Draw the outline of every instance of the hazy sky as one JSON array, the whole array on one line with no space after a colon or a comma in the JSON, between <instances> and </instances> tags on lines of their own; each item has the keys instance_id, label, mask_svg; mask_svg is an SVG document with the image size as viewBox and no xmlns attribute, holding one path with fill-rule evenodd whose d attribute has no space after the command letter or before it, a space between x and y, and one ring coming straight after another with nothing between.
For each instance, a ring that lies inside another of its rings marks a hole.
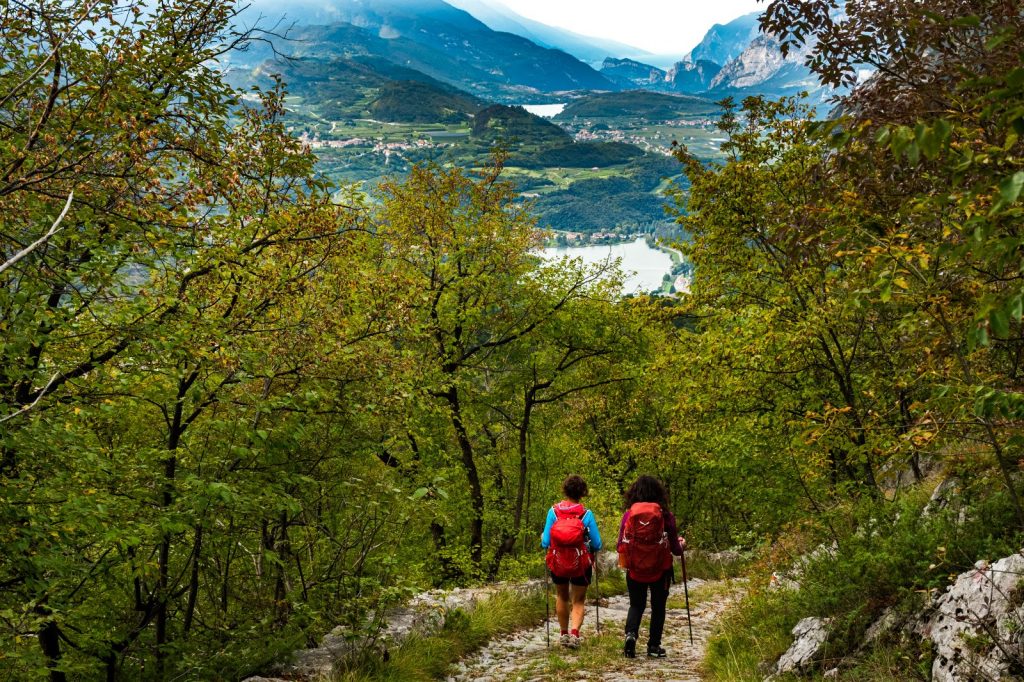
<instances>
[{"instance_id":1,"label":"hazy sky","mask_svg":"<svg viewBox=\"0 0 1024 682\"><path fill-rule=\"evenodd\" d=\"M713 24L727 22L749 12L762 11L767 3L753 0L499 0L505 5L521 15L547 24L561 27L586 35L617 40L656 53L683 53L693 48Z\"/></svg>"}]
</instances>

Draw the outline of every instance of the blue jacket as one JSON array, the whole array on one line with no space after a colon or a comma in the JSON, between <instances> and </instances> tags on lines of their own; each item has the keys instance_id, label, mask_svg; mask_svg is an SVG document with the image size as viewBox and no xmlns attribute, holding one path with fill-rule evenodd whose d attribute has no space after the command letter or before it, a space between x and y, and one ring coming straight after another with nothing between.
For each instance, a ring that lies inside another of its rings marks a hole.
<instances>
[{"instance_id":1,"label":"blue jacket","mask_svg":"<svg viewBox=\"0 0 1024 682\"><path fill-rule=\"evenodd\" d=\"M587 509L581 520L588 531L589 545L589 550L592 554L598 551L603 547L601 538L594 515L591 510ZM545 549L549 548L550 544L550 530L557 518L553 507L550 507L548 512L546 524L541 537L541 547Z\"/></svg>"}]
</instances>

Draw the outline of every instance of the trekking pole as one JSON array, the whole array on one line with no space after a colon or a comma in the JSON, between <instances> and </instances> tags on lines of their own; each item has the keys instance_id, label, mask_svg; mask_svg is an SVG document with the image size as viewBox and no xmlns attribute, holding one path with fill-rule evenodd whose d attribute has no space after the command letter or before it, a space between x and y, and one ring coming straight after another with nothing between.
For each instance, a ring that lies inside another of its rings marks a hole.
<instances>
[{"instance_id":1,"label":"trekking pole","mask_svg":"<svg viewBox=\"0 0 1024 682\"><path fill-rule=\"evenodd\" d=\"M685 548L682 548L681 557L683 584L684 582L684 594L689 632L689 639L692 646L693 642L692 626L688 596L687 577L685 558Z\"/></svg>"},{"instance_id":2,"label":"trekking pole","mask_svg":"<svg viewBox=\"0 0 1024 682\"><path fill-rule=\"evenodd\" d=\"M545 591L546 621L546 645L549 650L550 648L550 603L549 586L550 576L546 569L545 571Z\"/></svg>"},{"instance_id":3,"label":"trekking pole","mask_svg":"<svg viewBox=\"0 0 1024 682\"><path fill-rule=\"evenodd\" d=\"M599 567L595 559L594 566L594 576L596 596L596 620L595 633L600 635L600 604L601 596L599 586Z\"/></svg>"}]
</instances>

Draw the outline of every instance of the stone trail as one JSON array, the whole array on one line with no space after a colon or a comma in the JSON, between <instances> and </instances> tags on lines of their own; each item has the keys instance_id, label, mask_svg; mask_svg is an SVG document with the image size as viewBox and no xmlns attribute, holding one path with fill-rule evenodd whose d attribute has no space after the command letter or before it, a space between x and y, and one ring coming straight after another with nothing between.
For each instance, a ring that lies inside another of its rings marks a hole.
<instances>
[{"instance_id":1,"label":"stone trail","mask_svg":"<svg viewBox=\"0 0 1024 682\"><path fill-rule=\"evenodd\" d=\"M692 682L700 680L699 667L704 655L706 643L717 618L736 596L736 590L723 590L721 581L703 581L695 579L690 581L691 609L694 644L689 643L686 610L682 607L668 609L662 645L669 651L665 659L646 659L646 616L640 635L635 659L607 655L604 649L599 653L585 644L579 651L562 650L558 645L558 625L552 610L552 647L547 649L545 624L516 632L490 642L471 656L456 664L447 682L542 682L550 680L568 680L572 682ZM602 634L614 634L618 647L628 608L628 596L619 595L602 601L600 612ZM583 631L584 638L594 634L596 612L592 601L588 601ZM682 585L673 586L673 598L682 594Z\"/></svg>"}]
</instances>

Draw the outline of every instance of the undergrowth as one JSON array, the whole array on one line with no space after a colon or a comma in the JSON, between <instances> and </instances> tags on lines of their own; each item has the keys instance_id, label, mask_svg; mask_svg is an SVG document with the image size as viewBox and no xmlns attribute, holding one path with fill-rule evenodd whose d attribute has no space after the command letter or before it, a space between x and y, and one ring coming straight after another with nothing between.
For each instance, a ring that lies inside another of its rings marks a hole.
<instances>
[{"instance_id":1,"label":"undergrowth","mask_svg":"<svg viewBox=\"0 0 1024 682\"><path fill-rule=\"evenodd\" d=\"M1023 538L1015 526L1013 510L1004 493L988 491L963 491L957 503L945 509L924 511L929 498L925 489L891 502L869 500L834 511L817 526L817 533L801 527L750 569L750 593L724 615L709 643L704 668L709 679L726 681L762 680L772 671L772 665L792 642L791 630L801 618L811 616L832 618L832 634L816 674L842 663L838 680L925 680L930 666L930 647L894 641L862 649L864 631L887 607L917 612L931 590L944 588L960 573L970 569L978 559L993 560L1017 551ZM768 589L775 571L787 574L799 584L799 589Z\"/></svg>"},{"instance_id":2,"label":"undergrowth","mask_svg":"<svg viewBox=\"0 0 1024 682\"><path fill-rule=\"evenodd\" d=\"M444 677L451 664L480 647L493 637L541 622L545 614L544 599L537 595L525 596L511 592L500 592L491 597L487 602L468 612L458 610L448 613L443 629L432 635L411 637L390 653L385 661L369 655L350 664L348 669L336 672L335 682L425 682Z\"/></svg>"},{"instance_id":3,"label":"undergrowth","mask_svg":"<svg viewBox=\"0 0 1024 682\"><path fill-rule=\"evenodd\" d=\"M741 554L737 554L736 558L725 560L717 559L704 552L686 552L685 556L687 573L687 578L697 578L707 580L722 580L740 577L747 573L754 558ZM681 581L681 563L677 558L674 565L677 581Z\"/></svg>"}]
</instances>

